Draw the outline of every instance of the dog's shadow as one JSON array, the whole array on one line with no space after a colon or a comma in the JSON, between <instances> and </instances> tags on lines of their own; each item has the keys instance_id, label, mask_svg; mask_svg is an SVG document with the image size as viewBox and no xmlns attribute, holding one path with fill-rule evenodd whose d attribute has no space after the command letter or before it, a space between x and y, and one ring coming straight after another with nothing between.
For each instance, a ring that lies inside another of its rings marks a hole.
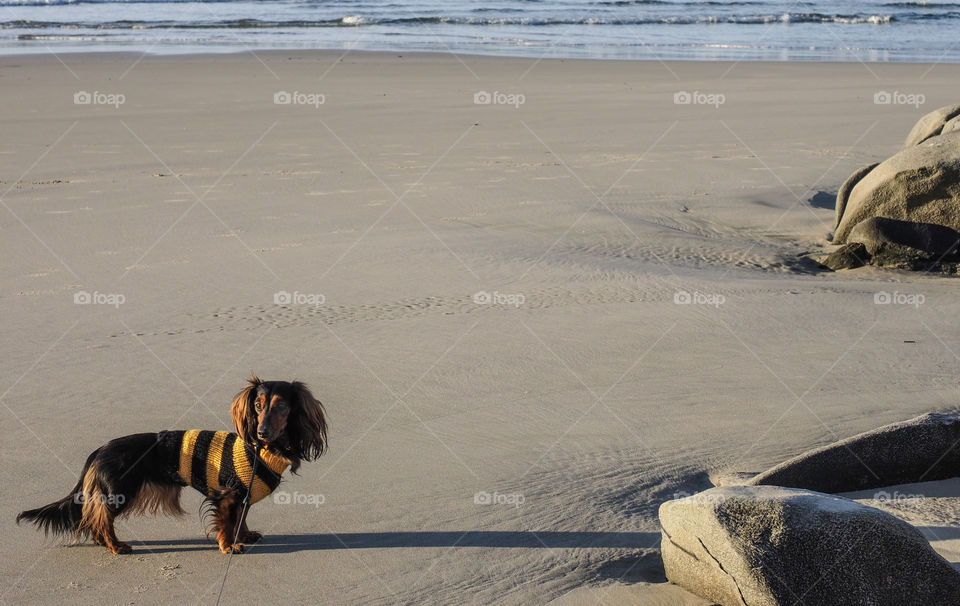
<instances>
[{"instance_id":1,"label":"dog's shadow","mask_svg":"<svg viewBox=\"0 0 960 606\"><path fill-rule=\"evenodd\" d=\"M255 545L249 545L248 553L278 554L320 550L461 547L556 549L561 548L616 548L645 549L659 547L660 533L648 532L569 532L547 531L542 532L522 531L426 531L419 532L335 533L292 534L286 535L266 535ZM215 549L215 543L201 538L181 541L131 541L131 546L153 553L165 553Z\"/></svg>"}]
</instances>

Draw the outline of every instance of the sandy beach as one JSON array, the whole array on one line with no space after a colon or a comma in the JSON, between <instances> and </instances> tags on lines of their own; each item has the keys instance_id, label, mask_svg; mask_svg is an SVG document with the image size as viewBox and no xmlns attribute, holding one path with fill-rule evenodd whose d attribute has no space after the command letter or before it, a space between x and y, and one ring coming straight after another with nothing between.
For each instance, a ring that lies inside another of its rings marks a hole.
<instances>
[{"instance_id":1,"label":"sandy beach","mask_svg":"<svg viewBox=\"0 0 960 606\"><path fill-rule=\"evenodd\" d=\"M248 375L306 381L325 405L331 421L330 452L284 481L283 495L254 505L249 524L266 536L245 555L232 557L222 603L427 604L708 604L664 579L656 508L664 501L704 489L732 473L758 472L813 447L921 413L957 407L958 311L955 277L866 268L836 273L820 270L810 256L831 250L835 193L851 171L894 154L918 117L957 101L958 65L592 61L299 51L223 55L51 54L0 58L0 281L5 357L2 372L2 531L11 546L0 559L0 600L7 604L215 604L228 561L202 533L199 493L184 491L184 518L132 518L117 525L135 553L117 557L90 543L66 546L14 521L17 512L65 496L89 453L112 437L168 429L232 429L228 405ZM892 494L923 496L880 504L918 526L948 561L960 567L959 483L950 481L885 489Z\"/></svg>"}]
</instances>

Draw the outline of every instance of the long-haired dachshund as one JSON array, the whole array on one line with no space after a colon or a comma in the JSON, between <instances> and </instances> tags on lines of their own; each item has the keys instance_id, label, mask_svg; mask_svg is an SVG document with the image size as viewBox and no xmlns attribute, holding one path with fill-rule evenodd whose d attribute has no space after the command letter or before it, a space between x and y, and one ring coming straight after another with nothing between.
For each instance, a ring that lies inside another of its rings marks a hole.
<instances>
[{"instance_id":1,"label":"long-haired dachshund","mask_svg":"<svg viewBox=\"0 0 960 606\"><path fill-rule=\"evenodd\" d=\"M247 528L244 501L249 494L249 504L263 499L277 487L285 470L297 471L301 462L314 460L325 451L327 444L327 423L322 404L313 397L305 384L299 382L263 381L252 375L247 385L234 399L231 411L237 433L193 430L135 434L112 440L89 455L76 485L67 497L42 507L21 512L16 521L28 520L47 533L89 538L116 554L130 553L131 547L117 538L114 529L114 519L132 514L158 513L183 514L179 497L183 486L190 485L204 494L220 550L224 553L243 553L245 543L255 543L262 535Z\"/></svg>"}]
</instances>

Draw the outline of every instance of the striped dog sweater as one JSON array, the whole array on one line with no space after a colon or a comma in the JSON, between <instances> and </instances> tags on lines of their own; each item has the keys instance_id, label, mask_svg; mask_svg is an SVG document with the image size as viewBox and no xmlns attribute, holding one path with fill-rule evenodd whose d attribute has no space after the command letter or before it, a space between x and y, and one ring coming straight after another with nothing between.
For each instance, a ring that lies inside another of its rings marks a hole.
<instances>
[{"instance_id":1,"label":"striped dog sweater","mask_svg":"<svg viewBox=\"0 0 960 606\"><path fill-rule=\"evenodd\" d=\"M255 454L253 448L245 444L236 433L196 430L164 432L167 438L179 443L179 466L177 474L183 483L191 486L207 496L214 496L222 489L229 488L245 492L249 488L251 504L261 500L273 492L280 483L282 474L289 466L288 460L271 452L264 446ZM252 477L254 457L258 457L256 477Z\"/></svg>"}]
</instances>

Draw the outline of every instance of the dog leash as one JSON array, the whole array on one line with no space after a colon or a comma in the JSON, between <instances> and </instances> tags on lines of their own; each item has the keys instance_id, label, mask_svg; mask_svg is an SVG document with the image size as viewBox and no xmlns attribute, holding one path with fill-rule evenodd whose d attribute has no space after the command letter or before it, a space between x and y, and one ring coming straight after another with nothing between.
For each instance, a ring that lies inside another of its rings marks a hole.
<instances>
[{"instance_id":1,"label":"dog leash","mask_svg":"<svg viewBox=\"0 0 960 606\"><path fill-rule=\"evenodd\" d=\"M260 458L260 441L254 438L254 459L252 469L251 478L246 495L243 502L243 508L240 517L238 521L234 539L228 559L227 564L218 594L215 606L219 606L232 559L235 552L233 547L238 541L240 531L248 509L250 502L253 484L256 477L257 464Z\"/></svg>"}]
</instances>

